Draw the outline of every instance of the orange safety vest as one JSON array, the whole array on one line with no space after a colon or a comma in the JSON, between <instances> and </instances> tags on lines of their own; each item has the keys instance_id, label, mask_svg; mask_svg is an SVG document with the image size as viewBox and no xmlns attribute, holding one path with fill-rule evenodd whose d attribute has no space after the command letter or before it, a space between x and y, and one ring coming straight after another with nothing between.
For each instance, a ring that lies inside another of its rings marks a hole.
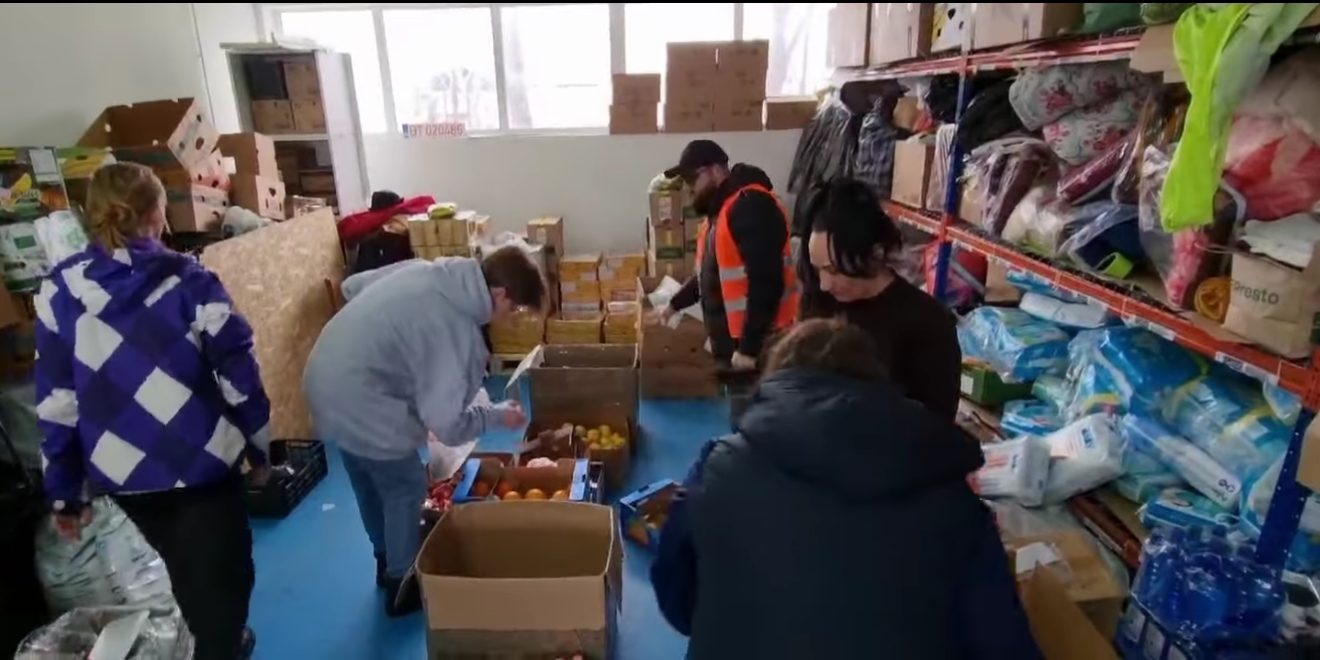
<instances>
[{"instance_id":1,"label":"orange safety vest","mask_svg":"<svg viewBox=\"0 0 1320 660\"><path fill-rule=\"evenodd\" d=\"M728 329L732 338L741 339L746 316L749 285L743 261L729 227L729 213L734 203L744 192L753 191L768 195L774 200L788 229L788 214L779 198L763 185L749 184L737 190L725 200L716 219L715 234L716 258ZM783 249L783 264L782 275L784 283L783 293L773 323L772 331L789 327L794 322L799 304L800 292L793 267L790 242L786 240ZM696 251L697 273L701 272L710 223L707 218L700 226Z\"/></svg>"}]
</instances>

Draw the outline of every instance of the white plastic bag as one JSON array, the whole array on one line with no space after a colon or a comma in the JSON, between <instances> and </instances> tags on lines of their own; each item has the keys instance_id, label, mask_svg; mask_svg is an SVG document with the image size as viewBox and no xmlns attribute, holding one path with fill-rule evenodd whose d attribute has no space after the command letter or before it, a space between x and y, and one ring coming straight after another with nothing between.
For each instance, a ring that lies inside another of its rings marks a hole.
<instances>
[{"instance_id":1,"label":"white plastic bag","mask_svg":"<svg viewBox=\"0 0 1320 660\"><path fill-rule=\"evenodd\" d=\"M1042 502L1042 495L1046 486L1050 460L1048 450L1039 438L1029 436L1009 441L981 445L986 463L973 475L972 484L976 493L985 497L1010 497L1025 506L1039 506Z\"/></svg>"},{"instance_id":2,"label":"white plastic bag","mask_svg":"<svg viewBox=\"0 0 1320 660\"><path fill-rule=\"evenodd\" d=\"M60 210L34 221L37 239L50 265L53 266L86 249L89 242L82 225L77 216L72 211Z\"/></svg>"},{"instance_id":3,"label":"white plastic bag","mask_svg":"<svg viewBox=\"0 0 1320 660\"><path fill-rule=\"evenodd\" d=\"M1124 440L1117 428L1117 419L1106 413L1098 413L1083 417L1046 437L1044 441L1050 450L1051 461L1043 502L1050 504L1061 502L1077 494L1094 489L1121 476L1123 472L1122 459Z\"/></svg>"}]
</instances>

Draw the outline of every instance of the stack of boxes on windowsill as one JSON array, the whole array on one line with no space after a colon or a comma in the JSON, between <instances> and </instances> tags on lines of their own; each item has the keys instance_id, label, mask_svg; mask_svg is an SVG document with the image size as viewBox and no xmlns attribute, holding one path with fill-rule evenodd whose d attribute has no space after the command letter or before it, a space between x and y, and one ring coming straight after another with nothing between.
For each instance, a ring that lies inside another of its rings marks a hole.
<instances>
[{"instance_id":1,"label":"stack of boxes on windowsill","mask_svg":"<svg viewBox=\"0 0 1320 660\"><path fill-rule=\"evenodd\" d=\"M613 74L612 79L612 103L610 107L610 119L609 130L610 134L652 134L658 132L657 117L658 106L661 99L661 76L657 74Z\"/></svg>"},{"instance_id":2,"label":"stack of boxes on windowsill","mask_svg":"<svg viewBox=\"0 0 1320 660\"><path fill-rule=\"evenodd\" d=\"M698 215L692 205L691 191L686 188L651 192L649 196L649 207L647 253L648 273L653 276L669 276L681 282L694 272L698 234L703 218Z\"/></svg>"},{"instance_id":3,"label":"stack of boxes on windowsill","mask_svg":"<svg viewBox=\"0 0 1320 660\"><path fill-rule=\"evenodd\" d=\"M667 63L665 79L664 131L674 133L761 130L769 56L769 41L671 43L667 45Z\"/></svg>"}]
</instances>

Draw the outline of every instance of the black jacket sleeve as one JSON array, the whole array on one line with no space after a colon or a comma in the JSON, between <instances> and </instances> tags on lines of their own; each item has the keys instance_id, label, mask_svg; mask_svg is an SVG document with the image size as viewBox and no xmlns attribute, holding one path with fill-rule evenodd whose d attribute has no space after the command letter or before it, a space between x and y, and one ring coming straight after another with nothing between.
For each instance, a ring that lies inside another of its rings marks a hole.
<instances>
[{"instance_id":1,"label":"black jacket sleeve","mask_svg":"<svg viewBox=\"0 0 1320 660\"><path fill-rule=\"evenodd\" d=\"M968 564L962 568L962 577L957 594L955 629L963 652L961 657L977 660L1007 658L1026 660L1039 660L1042 656L1031 632L1025 612L1019 599L1003 545L991 519L987 514L984 519Z\"/></svg>"},{"instance_id":2,"label":"black jacket sleeve","mask_svg":"<svg viewBox=\"0 0 1320 660\"><path fill-rule=\"evenodd\" d=\"M772 330L774 321L785 286L783 274L784 262L783 253L788 237L787 221L781 212L777 203L770 195L754 191L747 191L735 202L729 214L729 228L744 265L748 282L748 293L746 318L738 348L739 353L755 357L760 354L764 341Z\"/></svg>"},{"instance_id":3,"label":"black jacket sleeve","mask_svg":"<svg viewBox=\"0 0 1320 660\"><path fill-rule=\"evenodd\" d=\"M938 415L949 420L956 419L960 397L961 353L957 338L956 321L945 314L938 323L932 324L927 334L919 340L914 340L914 346L928 341L929 350L923 352L927 364L920 370L925 375L914 384L914 391L909 393L911 397L921 402Z\"/></svg>"},{"instance_id":4,"label":"black jacket sleeve","mask_svg":"<svg viewBox=\"0 0 1320 660\"><path fill-rule=\"evenodd\" d=\"M700 298L700 292L697 277L694 275L688 278L684 283L682 287L671 299L669 305L673 310L681 310L691 306L699 302Z\"/></svg>"},{"instance_id":5,"label":"black jacket sleeve","mask_svg":"<svg viewBox=\"0 0 1320 660\"><path fill-rule=\"evenodd\" d=\"M691 524L689 492L702 486L702 467L718 441L708 441L703 447L683 483L683 488L670 503L667 519L663 527L650 575L659 610L667 621L681 634L689 637L696 605L697 583L697 557Z\"/></svg>"}]
</instances>

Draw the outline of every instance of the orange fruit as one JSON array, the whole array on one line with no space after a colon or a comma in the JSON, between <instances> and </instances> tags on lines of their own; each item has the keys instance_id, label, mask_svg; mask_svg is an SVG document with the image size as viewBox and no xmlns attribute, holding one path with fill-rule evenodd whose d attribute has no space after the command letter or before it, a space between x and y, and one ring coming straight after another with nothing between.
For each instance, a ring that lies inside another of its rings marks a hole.
<instances>
[{"instance_id":1,"label":"orange fruit","mask_svg":"<svg viewBox=\"0 0 1320 660\"><path fill-rule=\"evenodd\" d=\"M496 495L502 499L508 493L513 490L512 486L508 483L502 481L497 484L495 491Z\"/></svg>"},{"instance_id":2,"label":"orange fruit","mask_svg":"<svg viewBox=\"0 0 1320 660\"><path fill-rule=\"evenodd\" d=\"M478 482L473 485L472 491L473 495L477 497L484 498L489 496L491 492L491 488L488 482Z\"/></svg>"},{"instance_id":3,"label":"orange fruit","mask_svg":"<svg viewBox=\"0 0 1320 660\"><path fill-rule=\"evenodd\" d=\"M501 496L501 500L506 501L514 501L523 499L522 495L516 491L510 490Z\"/></svg>"},{"instance_id":4,"label":"orange fruit","mask_svg":"<svg viewBox=\"0 0 1320 660\"><path fill-rule=\"evenodd\" d=\"M567 490L560 489L554 492L552 496L551 495L551 500L558 501L567 501L569 498L569 494Z\"/></svg>"},{"instance_id":5,"label":"orange fruit","mask_svg":"<svg viewBox=\"0 0 1320 660\"><path fill-rule=\"evenodd\" d=\"M543 490L536 488L532 488L527 491L525 495L525 499L530 500L546 500L547 498Z\"/></svg>"}]
</instances>

